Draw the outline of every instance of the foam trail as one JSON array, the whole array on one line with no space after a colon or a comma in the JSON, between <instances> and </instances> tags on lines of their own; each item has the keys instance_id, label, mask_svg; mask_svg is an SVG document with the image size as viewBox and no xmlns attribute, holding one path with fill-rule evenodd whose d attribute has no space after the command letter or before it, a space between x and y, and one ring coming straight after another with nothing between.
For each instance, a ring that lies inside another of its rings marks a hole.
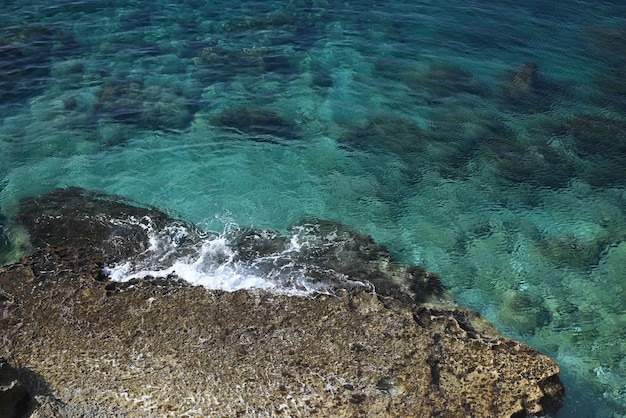
<instances>
[{"instance_id":1,"label":"foam trail","mask_svg":"<svg viewBox=\"0 0 626 418\"><path fill-rule=\"evenodd\" d=\"M149 277L165 277L174 275L191 284L202 286L208 289L231 291L254 288L267 290L277 293L302 296L311 295L315 293L329 293L336 283L326 282L319 279L320 268L316 269L306 263L296 261L300 250L308 246L306 242L300 242L297 234L289 238L278 251L244 260L233 246L238 235L231 230L220 234L191 231L183 224L170 224L158 232L150 220L143 219L140 224L147 231L150 245L148 249L132 259L105 268L103 272L115 281L122 282ZM344 283L349 287L362 284L355 281L349 281L345 276L329 270L327 276ZM311 277L309 273L314 270L318 278Z\"/></svg>"}]
</instances>

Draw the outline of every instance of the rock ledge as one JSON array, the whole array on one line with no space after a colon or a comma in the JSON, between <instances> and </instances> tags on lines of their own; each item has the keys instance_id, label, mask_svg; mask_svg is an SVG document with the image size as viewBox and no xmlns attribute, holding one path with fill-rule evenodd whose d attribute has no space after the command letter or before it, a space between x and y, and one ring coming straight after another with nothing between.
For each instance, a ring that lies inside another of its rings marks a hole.
<instances>
[{"instance_id":1,"label":"rock ledge","mask_svg":"<svg viewBox=\"0 0 626 418\"><path fill-rule=\"evenodd\" d=\"M377 295L358 287L309 298L284 296L261 291L222 292L186 285L172 277L139 280L124 284L109 282L103 276L101 259L86 259L69 245L57 247L39 245L31 255L0 269L0 329L3 335L0 346L12 364L32 371L59 405L84 408L85 416L98 416L97 410L118 416L365 416L518 417L543 415L557 411L564 393L556 363L524 344L497 335L476 313L456 307L409 303Z\"/></svg>"}]
</instances>

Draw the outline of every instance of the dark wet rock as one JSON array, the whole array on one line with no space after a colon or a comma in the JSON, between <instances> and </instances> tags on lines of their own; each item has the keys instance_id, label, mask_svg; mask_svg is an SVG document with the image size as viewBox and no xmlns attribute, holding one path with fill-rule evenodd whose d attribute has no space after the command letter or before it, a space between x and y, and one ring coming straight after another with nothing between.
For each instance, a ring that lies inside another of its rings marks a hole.
<instances>
[{"instance_id":1,"label":"dark wet rock","mask_svg":"<svg viewBox=\"0 0 626 418\"><path fill-rule=\"evenodd\" d=\"M590 185L602 187L626 183L626 122L593 115L579 115L568 122L568 126L577 151L581 157L585 158L585 163L581 170L581 175Z\"/></svg>"},{"instance_id":2,"label":"dark wet rock","mask_svg":"<svg viewBox=\"0 0 626 418\"><path fill-rule=\"evenodd\" d=\"M31 397L28 391L19 378L16 370L9 364L5 358L0 358L0 416L7 418L17 418L26 417L30 405Z\"/></svg>"},{"instance_id":3,"label":"dark wet rock","mask_svg":"<svg viewBox=\"0 0 626 418\"><path fill-rule=\"evenodd\" d=\"M232 239L232 244L237 250L237 258L244 261L249 261L265 257L270 257L273 255L283 252L287 243L287 238L280 235L278 232L270 230L260 230L244 228L243 230L237 231Z\"/></svg>"},{"instance_id":4,"label":"dark wet rock","mask_svg":"<svg viewBox=\"0 0 626 418\"><path fill-rule=\"evenodd\" d=\"M78 49L72 34L62 29L36 24L25 24L16 26L8 26L0 29L0 101L27 97L40 91L48 80L52 60L56 57L65 57L75 53Z\"/></svg>"},{"instance_id":5,"label":"dark wet rock","mask_svg":"<svg viewBox=\"0 0 626 418\"><path fill-rule=\"evenodd\" d=\"M171 218L154 208L133 206L118 197L87 192L79 188L59 189L40 197L23 199L13 220L28 231L33 249L56 248L75 263L75 270L100 271L106 266L131 261L141 268L152 270L167 269L175 259L196 254L202 238L212 234L199 233L191 226ZM218 266L229 258L254 272L295 288L307 285L293 282L301 277L314 287L328 290L358 286L374 286L379 294L407 302L423 301L441 293L442 289L438 276L415 266L399 266L393 262L391 254L369 236L361 234L342 224L315 219L308 219L289 229L284 235L270 230L258 230L246 228L228 233L227 238L234 255L216 255L214 261ZM41 270L55 270L56 266L43 265L36 267ZM100 272L101 278L105 280L104 274Z\"/></svg>"},{"instance_id":6,"label":"dark wet rock","mask_svg":"<svg viewBox=\"0 0 626 418\"><path fill-rule=\"evenodd\" d=\"M96 116L117 122L136 125L140 127L151 129L184 129L188 127L194 117L195 107L192 100L187 98L181 93L175 90L164 87L146 85L140 81L126 80L113 80L103 84L96 93L97 101L95 105Z\"/></svg>"},{"instance_id":7,"label":"dark wet rock","mask_svg":"<svg viewBox=\"0 0 626 418\"><path fill-rule=\"evenodd\" d=\"M323 269L344 275L354 280L364 280L374 285L378 293L406 301L419 302L441 293L443 288L437 275L426 271L416 266L400 266L394 263L390 252L383 246L375 242L371 236L362 234L345 225L336 222L314 219L306 219L289 229L301 247L295 258L297 262L317 265Z\"/></svg>"},{"instance_id":8,"label":"dark wet rock","mask_svg":"<svg viewBox=\"0 0 626 418\"><path fill-rule=\"evenodd\" d=\"M373 285L379 295L411 303L420 302L441 294L443 290L439 277L416 266L401 266L394 262L391 253L383 246L375 242L370 236L361 234L346 225L332 221L308 218L289 228L286 235L281 235L274 231L246 229L236 232L231 239L232 245L236 252L235 260L253 265L255 269L265 275L271 275L275 280L290 283L289 277L304 274L312 284L318 283L328 289L359 287Z\"/></svg>"},{"instance_id":9,"label":"dark wet rock","mask_svg":"<svg viewBox=\"0 0 626 418\"><path fill-rule=\"evenodd\" d=\"M299 135L297 127L294 123L283 118L273 111L261 108L251 107L238 107L227 109L217 114L211 118L211 123L216 126L236 132L254 140L271 142L277 139L297 139Z\"/></svg>"},{"instance_id":10,"label":"dark wet rock","mask_svg":"<svg viewBox=\"0 0 626 418\"><path fill-rule=\"evenodd\" d=\"M350 132L338 140L343 144L352 148L381 152L392 153L402 157L406 157L410 158L424 150L429 135L421 129L416 123L405 118L390 114L377 114L367 121L366 126L353 128Z\"/></svg>"},{"instance_id":11,"label":"dark wet rock","mask_svg":"<svg viewBox=\"0 0 626 418\"><path fill-rule=\"evenodd\" d=\"M514 140L503 138L492 138L480 143L480 154L497 172L497 177L516 183L528 183L544 187L555 188L565 187L575 174L575 168L570 158L545 144L531 145L523 144Z\"/></svg>"},{"instance_id":12,"label":"dark wet rock","mask_svg":"<svg viewBox=\"0 0 626 418\"><path fill-rule=\"evenodd\" d=\"M424 69L408 71L401 74L400 79L405 82L410 89L416 93L426 93L428 101L435 101L461 94L484 95L489 93L489 89L470 73L452 65L443 63L435 63Z\"/></svg>"},{"instance_id":13,"label":"dark wet rock","mask_svg":"<svg viewBox=\"0 0 626 418\"><path fill-rule=\"evenodd\" d=\"M544 77L539 71L538 65L534 62L529 61L522 64L513 70L507 72L500 83L499 88L499 94L500 98L505 105L517 111L527 112L536 112L547 111L551 107L555 94L559 88L557 84Z\"/></svg>"},{"instance_id":14,"label":"dark wet rock","mask_svg":"<svg viewBox=\"0 0 626 418\"><path fill-rule=\"evenodd\" d=\"M171 218L156 209L129 205L120 198L96 193L91 193L79 188L70 188L57 190L40 197L20 200L19 211L14 220L29 232L31 244L36 248L57 247L70 249L77 260L82 260L89 266L89 260L113 262L141 252L149 247L148 229L163 227Z\"/></svg>"},{"instance_id":15,"label":"dark wet rock","mask_svg":"<svg viewBox=\"0 0 626 418\"><path fill-rule=\"evenodd\" d=\"M53 395L66 405L89 404L134 416L180 415L192 409L203 415L235 416L248 413L311 416L489 416L498 417L539 416L557 411L563 394L556 363L525 345L499 336L473 312L452 306L383 305L375 295L357 289L334 296L322 295L312 298L289 297L261 292L240 291L229 293L196 287L156 286L144 281L119 292L110 293L94 272L76 272L62 253L50 248L37 252L15 264L0 268L0 287L16 301L0 319L1 349L45 378ZM42 270L34 267L44 262L59 268Z\"/></svg>"}]
</instances>

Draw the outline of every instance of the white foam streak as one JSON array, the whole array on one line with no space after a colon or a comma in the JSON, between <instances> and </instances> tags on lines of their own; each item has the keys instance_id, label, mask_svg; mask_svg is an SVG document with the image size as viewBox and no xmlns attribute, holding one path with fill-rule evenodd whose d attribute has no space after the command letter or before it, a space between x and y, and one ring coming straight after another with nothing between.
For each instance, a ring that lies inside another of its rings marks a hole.
<instances>
[{"instance_id":1,"label":"white foam streak","mask_svg":"<svg viewBox=\"0 0 626 418\"><path fill-rule=\"evenodd\" d=\"M132 220L128 222L140 224L147 231L150 245L146 251L130 260L105 268L103 272L115 281L122 282L149 277L165 277L174 275L192 284L215 290L233 291L253 288L269 290L276 293L302 296L325 291L327 285L306 276L306 268L284 260L289 260L290 255L299 251L306 243L300 243L297 234L287 241L283 251L244 262L237 259L237 253L229 244L229 233L200 235L192 234L183 224L172 224L156 232L150 219Z\"/></svg>"}]
</instances>

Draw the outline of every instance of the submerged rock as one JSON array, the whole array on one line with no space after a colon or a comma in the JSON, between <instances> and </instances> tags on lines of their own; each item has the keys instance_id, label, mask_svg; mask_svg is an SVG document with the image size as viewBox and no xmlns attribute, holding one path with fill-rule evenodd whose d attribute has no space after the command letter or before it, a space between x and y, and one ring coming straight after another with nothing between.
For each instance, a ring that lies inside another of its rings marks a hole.
<instances>
[{"instance_id":1,"label":"submerged rock","mask_svg":"<svg viewBox=\"0 0 626 418\"><path fill-rule=\"evenodd\" d=\"M497 177L516 183L528 183L539 186L553 188L565 187L573 177L575 173L574 165L570 158L545 144L527 145L513 139L501 138L491 138L482 142L479 149L483 158L497 171Z\"/></svg>"},{"instance_id":2,"label":"submerged rock","mask_svg":"<svg viewBox=\"0 0 626 418\"><path fill-rule=\"evenodd\" d=\"M96 93L97 101L95 105L95 112L98 117L127 124L131 124L150 129L186 129L192 121L195 109L192 101L176 90L158 86L148 86L140 81L128 80L115 80L104 83Z\"/></svg>"},{"instance_id":3,"label":"submerged rock","mask_svg":"<svg viewBox=\"0 0 626 418\"><path fill-rule=\"evenodd\" d=\"M600 93L593 100L600 106L604 107L608 104L613 105L618 112L626 112L626 82L624 75L626 68L626 26L622 20L615 23L604 22L601 24L595 25L587 29L585 35L585 40L589 42L588 48L590 53L595 56L607 66L606 71L599 73L594 83Z\"/></svg>"},{"instance_id":4,"label":"submerged rock","mask_svg":"<svg viewBox=\"0 0 626 418\"><path fill-rule=\"evenodd\" d=\"M415 93L426 93L428 100L433 102L453 96L463 94L467 94L483 96L489 93L489 89L470 73L450 64L444 63L434 63L426 68L404 72L400 75L400 79Z\"/></svg>"},{"instance_id":5,"label":"submerged rock","mask_svg":"<svg viewBox=\"0 0 626 418\"><path fill-rule=\"evenodd\" d=\"M553 100L553 96L558 89L557 84L549 80L540 74L538 65L534 62L529 61L522 64L516 68L507 72L500 83L499 90L499 94L502 101L509 107L515 110L532 112L539 111L546 111L551 107Z\"/></svg>"},{"instance_id":6,"label":"submerged rock","mask_svg":"<svg viewBox=\"0 0 626 418\"><path fill-rule=\"evenodd\" d=\"M273 111L261 108L251 107L238 107L224 110L211 118L211 122L216 126L242 134L254 140L271 142L277 139L296 139L299 135L297 127L294 123L283 118Z\"/></svg>"},{"instance_id":7,"label":"submerged rock","mask_svg":"<svg viewBox=\"0 0 626 418\"><path fill-rule=\"evenodd\" d=\"M569 131L574 141L577 153L587 161L582 170L581 175L588 183L594 186L610 186L616 184L623 184L626 180L626 122L600 116L580 114L568 122Z\"/></svg>"},{"instance_id":8,"label":"submerged rock","mask_svg":"<svg viewBox=\"0 0 626 418\"><path fill-rule=\"evenodd\" d=\"M626 158L626 122L599 116L582 114L576 116L568 122L568 126L575 143L577 151L583 156L590 156L597 155L608 158L615 157Z\"/></svg>"},{"instance_id":9,"label":"submerged rock","mask_svg":"<svg viewBox=\"0 0 626 418\"><path fill-rule=\"evenodd\" d=\"M279 52L266 48L253 47L240 49L231 50L214 46L208 46L199 50L192 59L195 68L193 74L194 78L208 83L229 80L239 75L258 76L269 73L289 74L292 70L290 64L286 56Z\"/></svg>"},{"instance_id":10,"label":"submerged rock","mask_svg":"<svg viewBox=\"0 0 626 418\"><path fill-rule=\"evenodd\" d=\"M78 52L78 46L72 34L62 29L38 24L27 23L20 25L7 25L0 29L0 101L26 97L38 92L48 80L53 59L57 57L65 57Z\"/></svg>"},{"instance_id":11,"label":"submerged rock","mask_svg":"<svg viewBox=\"0 0 626 418\"><path fill-rule=\"evenodd\" d=\"M119 258L121 245L129 254L146 248L146 236L141 225L129 225L120 220L150 216L153 225L169 221L165 215L152 209L132 207L115 198L69 188L22 202L17 220L28 227L37 249L19 262L0 268L0 289L4 298L2 305L0 350L11 354L11 360L32 370L65 406L85 404L131 416L179 415L193 411L200 415L375 416L480 416L511 417L548 414L557 410L564 391L554 362L525 345L497 335L476 313L446 304L388 303L394 292L382 297L358 287L313 297L294 297L257 290L212 291L196 286L181 286L174 276L114 284L106 281L98 260ZM319 274L336 270L357 276L370 274L377 265L381 282L402 274L428 279L428 274L417 267L394 266L386 250L371 239L337 223L309 219L292 228L291 243L301 244L293 260L318 267ZM241 259L271 258L288 242L278 234L246 230L235 240Z\"/></svg>"},{"instance_id":12,"label":"submerged rock","mask_svg":"<svg viewBox=\"0 0 626 418\"><path fill-rule=\"evenodd\" d=\"M424 150L429 135L421 129L415 122L390 114L377 114L367 121L364 127L354 129L344 137L340 138L341 143L353 148L384 153L392 153L409 159L413 158Z\"/></svg>"}]
</instances>

